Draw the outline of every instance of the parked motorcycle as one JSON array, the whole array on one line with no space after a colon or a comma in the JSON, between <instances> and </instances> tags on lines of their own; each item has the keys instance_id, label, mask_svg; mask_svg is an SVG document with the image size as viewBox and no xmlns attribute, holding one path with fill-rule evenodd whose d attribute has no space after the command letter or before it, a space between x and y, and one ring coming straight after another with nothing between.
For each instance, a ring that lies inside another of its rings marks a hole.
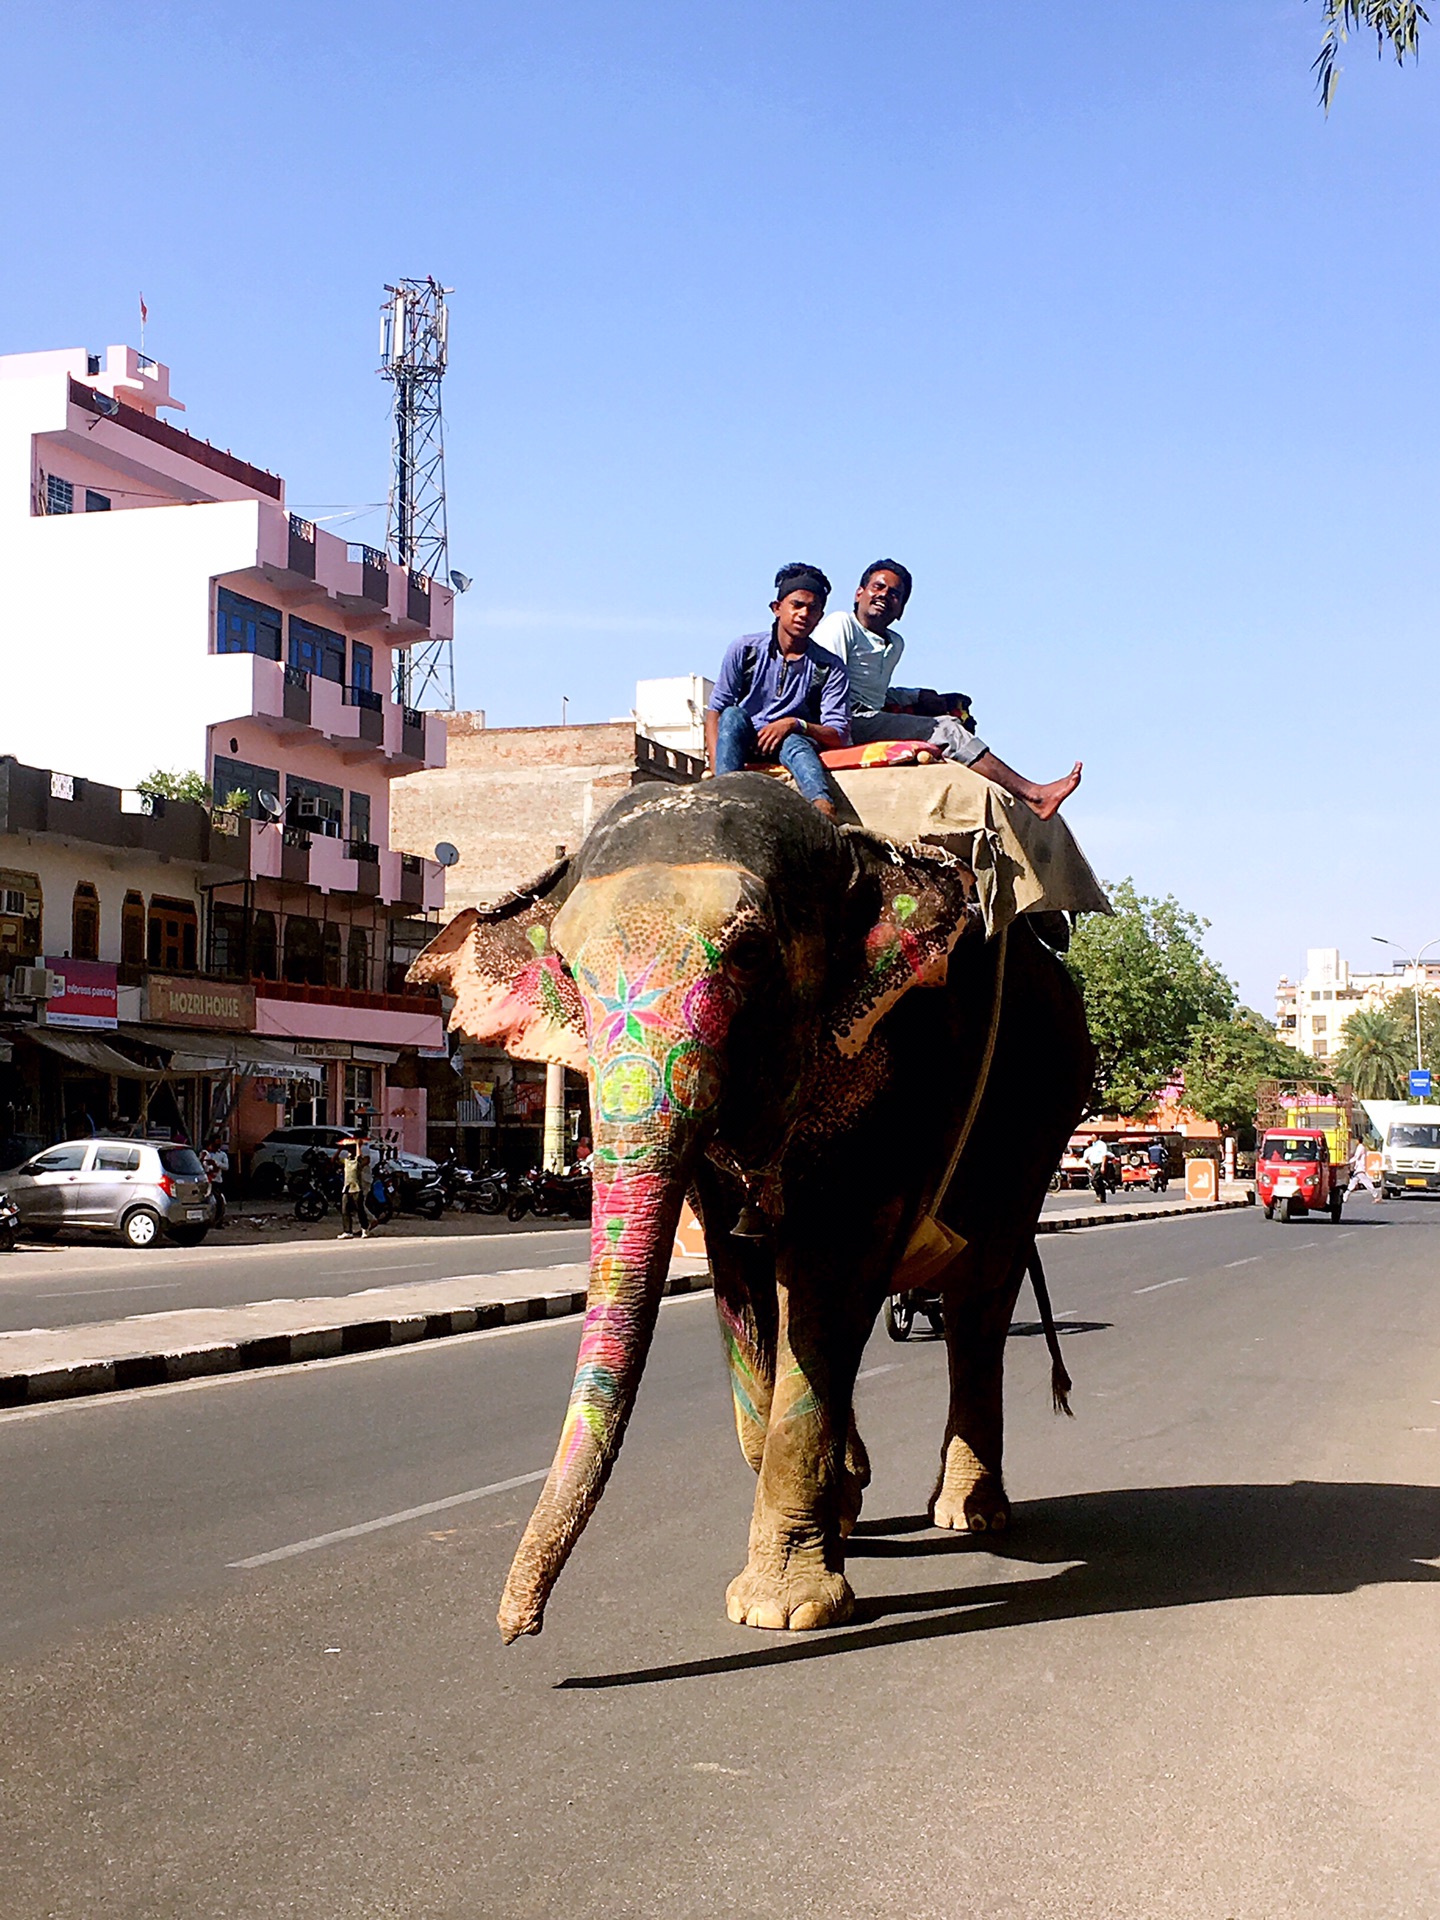
<instances>
[{"instance_id":1,"label":"parked motorcycle","mask_svg":"<svg viewBox=\"0 0 1440 1920\"><path fill-rule=\"evenodd\" d=\"M884 1318L887 1334L894 1342L909 1340L917 1317L923 1314L930 1324L932 1338L943 1338L943 1297L935 1290L917 1289L887 1296L884 1307Z\"/></svg>"},{"instance_id":2,"label":"parked motorcycle","mask_svg":"<svg viewBox=\"0 0 1440 1920\"><path fill-rule=\"evenodd\" d=\"M378 1163L367 1203L377 1222L384 1224L398 1211L410 1212L432 1220L441 1219L446 1205L444 1189L436 1173L413 1174L400 1162L386 1156Z\"/></svg>"},{"instance_id":3,"label":"parked motorcycle","mask_svg":"<svg viewBox=\"0 0 1440 1920\"><path fill-rule=\"evenodd\" d=\"M311 1148L305 1153L301 1167L289 1177L288 1185L295 1198L295 1217L302 1222L313 1223L323 1219L331 1206L339 1206L344 1176L330 1154L320 1148Z\"/></svg>"}]
</instances>

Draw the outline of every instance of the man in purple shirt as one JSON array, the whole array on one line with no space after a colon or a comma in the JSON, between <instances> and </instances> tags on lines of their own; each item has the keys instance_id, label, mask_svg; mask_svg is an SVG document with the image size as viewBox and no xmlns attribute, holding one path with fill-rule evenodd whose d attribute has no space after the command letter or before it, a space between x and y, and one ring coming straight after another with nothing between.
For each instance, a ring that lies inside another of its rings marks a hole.
<instances>
[{"instance_id":1,"label":"man in purple shirt","mask_svg":"<svg viewBox=\"0 0 1440 1920\"><path fill-rule=\"evenodd\" d=\"M716 776L737 772L757 760L777 759L791 774L801 795L832 819L836 811L819 751L844 747L850 742L848 677L844 664L833 654L814 645L809 636L823 614L831 585L817 567L792 562L776 574L771 633L746 635L731 645L724 656L706 714L707 758Z\"/></svg>"}]
</instances>

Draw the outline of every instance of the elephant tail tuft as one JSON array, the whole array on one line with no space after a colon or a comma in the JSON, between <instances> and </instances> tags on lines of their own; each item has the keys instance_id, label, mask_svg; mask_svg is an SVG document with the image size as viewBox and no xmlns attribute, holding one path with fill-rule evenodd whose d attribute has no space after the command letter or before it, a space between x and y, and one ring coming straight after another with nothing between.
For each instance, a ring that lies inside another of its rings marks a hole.
<instances>
[{"instance_id":1,"label":"elephant tail tuft","mask_svg":"<svg viewBox=\"0 0 1440 1920\"><path fill-rule=\"evenodd\" d=\"M1056 1414L1075 1417L1068 1398L1074 1384L1064 1364L1044 1272L1036 1244L1032 1241L1027 1261L1027 1268L1033 1287L1052 1367L1051 1382L1053 1407Z\"/></svg>"}]
</instances>

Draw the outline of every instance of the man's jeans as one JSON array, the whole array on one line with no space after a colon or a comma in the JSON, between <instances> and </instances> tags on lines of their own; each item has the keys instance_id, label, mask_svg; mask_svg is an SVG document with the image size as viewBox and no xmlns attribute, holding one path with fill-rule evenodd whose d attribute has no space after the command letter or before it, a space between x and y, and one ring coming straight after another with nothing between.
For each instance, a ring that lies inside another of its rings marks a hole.
<instances>
[{"instance_id":1,"label":"man's jeans","mask_svg":"<svg viewBox=\"0 0 1440 1920\"><path fill-rule=\"evenodd\" d=\"M717 776L742 771L747 764L762 758L755 724L743 708L731 706L721 710L718 716L715 771ZM777 757L791 774L801 795L809 801L831 798L827 775L813 741L798 731L793 731L783 740Z\"/></svg>"},{"instance_id":2,"label":"man's jeans","mask_svg":"<svg viewBox=\"0 0 1440 1920\"><path fill-rule=\"evenodd\" d=\"M851 712L851 739L856 746L891 740L927 742L941 749L946 759L971 766L990 750L984 742L952 716L929 717L880 711L873 713Z\"/></svg>"}]
</instances>

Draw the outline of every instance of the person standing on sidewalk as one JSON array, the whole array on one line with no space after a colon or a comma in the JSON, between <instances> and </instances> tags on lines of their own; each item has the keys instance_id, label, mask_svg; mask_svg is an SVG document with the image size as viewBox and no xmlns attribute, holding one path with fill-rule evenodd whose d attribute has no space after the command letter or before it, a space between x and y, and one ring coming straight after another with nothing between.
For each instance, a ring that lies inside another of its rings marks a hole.
<instances>
[{"instance_id":1,"label":"person standing on sidewalk","mask_svg":"<svg viewBox=\"0 0 1440 1920\"><path fill-rule=\"evenodd\" d=\"M340 1148L342 1177L341 1206L342 1230L338 1238L368 1237L369 1219L365 1203L364 1177L366 1162L358 1141L351 1139L342 1143Z\"/></svg>"},{"instance_id":2,"label":"person standing on sidewalk","mask_svg":"<svg viewBox=\"0 0 1440 1920\"><path fill-rule=\"evenodd\" d=\"M1090 1183L1098 1203L1105 1204L1108 1196L1108 1167L1111 1156L1111 1150L1107 1142L1098 1136L1086 1151L1083 1158L1090 1171Z\"/></svg>"}]
</instances>

